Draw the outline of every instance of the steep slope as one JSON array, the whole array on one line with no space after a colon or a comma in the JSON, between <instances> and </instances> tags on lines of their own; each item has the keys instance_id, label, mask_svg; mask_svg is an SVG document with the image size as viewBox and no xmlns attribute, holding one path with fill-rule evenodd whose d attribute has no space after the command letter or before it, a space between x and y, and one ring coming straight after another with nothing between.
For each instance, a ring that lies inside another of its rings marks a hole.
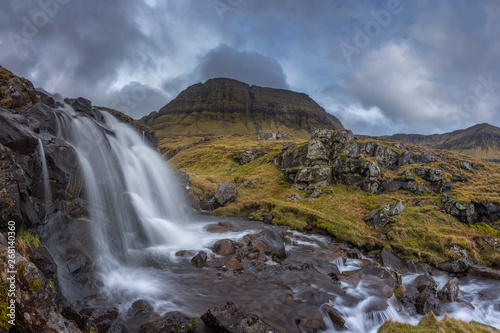
<instances>
[{"instance_id":1,"label":"steep slope","mask_svg":"<svg viewBox=\"0 0 500 333\"><path fill-rule=\"evenodd\" d=\"M157 135L176 134L246 134L266 130L281 130L302 138L308 138L314 129L320 128L341 129L342 125L338 119L329 114L307 95L286 90L267 88L249 85L245 83L231 79L223 78L217 78L193 85L180 93L176 98L159 110L141 119L143 123L154 129Z\"/></svg>"},{"instance_id":2,"label":"steep slope","mask_svg":"<svg viewBox=\"0 0 500 333\"><path fill-rule=\"evenodd\" d=\"M402 134L398 134L384 137L384 138L401 142L409 143L425 147L436 149L450 150L467 155L472 157L496 161L500 162L500 128L484 123L486 124L479 124L463 130L458 130L450 133L430 135Z\"/></svg>"}]
</instances>

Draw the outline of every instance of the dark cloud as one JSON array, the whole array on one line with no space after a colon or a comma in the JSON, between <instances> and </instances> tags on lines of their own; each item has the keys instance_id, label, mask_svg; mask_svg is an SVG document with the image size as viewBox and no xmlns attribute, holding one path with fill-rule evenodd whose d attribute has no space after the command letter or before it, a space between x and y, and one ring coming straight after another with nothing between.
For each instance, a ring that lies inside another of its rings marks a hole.
<instances>
[{"instance_id":1,"label":"dark cloud","mask_svg":"<svg viewBox=\"0 0 500 333\"><path fill-rule=\"evenodd\" d=\"M200 64L196 70L201 80L204 81L211 78L220 77L226 77L261 86L276 88L288 89L289 87L286 81L286 77L281 66L275 59L267 57L257 52L246 52L237 50L226 45L221 45L200 58Z\"/></svg>"},{"instance_id":2,"label":"dark cloud","mask_svg":"<svg viewBox=\"0 0 500 333\"><path fill-rule=\"evenodd\" d=\"M500 84L500 70L497 63L500 58L500 4L491 0L400 1L401 10L369 36L367 45L357 45L358 50L347 59L341 47L346 44L355 46L358 31L367 34L366 27L378 22L373 13L386 12L393 0L325 1L284 3L277 0L233 1L89 0L85 1L69 0L5 0L0 15L0 64L51 92L71 97L85 96L98 105L113 106L136 89L143 89L149 97L135 107L123 104L122 109L137 117L160 108L189 85L215 77L229 77L257 85L291 89L307 93L357 133L382 134L399 131L427 133L449 131L482 122L500 125ZM480 98L473 99L477 89L483 92L481 77L495 82Z\"/></svg>"}]
</instances>

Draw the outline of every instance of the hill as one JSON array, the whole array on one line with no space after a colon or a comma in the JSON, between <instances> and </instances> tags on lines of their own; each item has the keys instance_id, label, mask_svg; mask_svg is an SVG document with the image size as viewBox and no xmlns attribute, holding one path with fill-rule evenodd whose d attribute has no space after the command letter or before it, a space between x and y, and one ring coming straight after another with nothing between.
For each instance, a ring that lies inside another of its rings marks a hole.
<instances>
[{"instance_id":1,"label":"hill","mask_svg":"<svg viewBox=\"0 0 500 333\"><path fill-rule=\"evenodd\" d=\"M500 162L500 128L485 123L476 125L466 129L454 131L450 133L429 135L405 134L397 134L390 136L384 136L384 138L431 148L436 149L449 150L477 158L493 161Z\"/></svg>"},{"instance_id":2,"label":"hill","mask_svg":"<svg viewBox=\"0 0 500 333\"><path fill-rule=\"evenodd\" d=\"M158 111L143 117L140 121L154 130L158 136L173 134L216 134L220 135L245 134L268 130L288 132L299 138L309 138L312 131L319 128L342 129L342 125L338 119L328 113L306 94L293 92L288 90L266 88L247 84L236 80L224 78L217 78L193 85L184 90L173 100Z\"/></svg>"}]
</instances>

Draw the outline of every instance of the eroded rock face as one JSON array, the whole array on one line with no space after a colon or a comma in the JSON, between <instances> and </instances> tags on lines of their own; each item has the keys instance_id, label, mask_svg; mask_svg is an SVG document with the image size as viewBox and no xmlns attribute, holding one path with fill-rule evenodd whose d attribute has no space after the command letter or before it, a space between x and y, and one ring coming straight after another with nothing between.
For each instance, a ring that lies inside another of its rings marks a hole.
<instances>
[{"instance_id":1,"label":"eroded rock face","mask_svg":"<svg viewBox=\"0 0 500 333\"><path fill-rule=\"evenodd\" d=\"M394 221L393 216L399 215L403 212L404 208L402 204L402 201L398 200L390 204L388 204L373 211L369 216L364 219L364 221L373 225L376 230L380 230L388 224Z\"/></svg>"},{"instance_id":2,"label":"eroded rock face","mask_svg":"<svg viewBox=\"0 0 500 333\"><path fill-rule=\"evenodd\" d=\"M239 309L239 307L233 302L228 302L224 304L213 306L204 314L200 317L208 327L221 332L234 333L263 333L276 332L274 329L255 316L248 315Z\"/></svg>"},{"instance_id":3,"label":"eroded rock face","mask_svg":"<svg viewBox=\"0 0 500 333\"><path fill-rule=\"evenodd\" d=\"M329 167L325 167L321 168L309 168L303 169L298 171L295 177L295 188L301 190L307 190L329 185L332 179L332 169Z\"/></svg>"}]
</instances>

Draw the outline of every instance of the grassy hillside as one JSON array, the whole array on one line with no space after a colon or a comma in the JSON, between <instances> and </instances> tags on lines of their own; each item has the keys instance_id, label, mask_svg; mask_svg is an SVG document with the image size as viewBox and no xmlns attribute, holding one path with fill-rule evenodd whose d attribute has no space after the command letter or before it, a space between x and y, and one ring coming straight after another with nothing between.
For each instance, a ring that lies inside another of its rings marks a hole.
<instances>
[{"instance_id":1,"label":"grassy hillside","mask_svg":"<svg viewBox=\"0 0 500 333\"><path fill-rule=\"evenodd\" d=\"M338 184L324 187L319 198L308 198L312 191L300 191L282 180L280 170L273 164L273 157L280 152L284 142L295 142L297 146L306 145L307 141L299 139L284 141L259 141L257 135L240 136L167 136L159 138L159 145L164 155L172 157L169 163L190 175L191 190L197 198L213 196L220 182L232 182L241 183L245 180L259 179L259 183L248 187L240 187L237 201L214 211L215 215L229 215L248 216L259 219L265 214L273 214L272 224L286 225L299 230L312 230L316 228L325 230L340 240L351 243L368 251L377 252L384 248L399 254L403 258L427 262L436 265L443 261L457 259L457 254L450 250L450 246L457 245L466 250L477 263L500 266L500 254L480 239L482 235L500 236L499 225L494 228L485 224L465 225L441 210L442 195L425 192L421 195L405 191L387 192L380 194L370 194L355 188ZM455 168L458 160L466 160L482 165L480 169L463 172L468 179L466 183L458 183L448 193L467 203L473 200L500 203L500 166L451 153L448 168ZM373 210L396 200L402 200L405 208L403 214L397 217L395 222L378 231L363 221ZM266 153L251 163L239 165L232 158L245 148L259 148ZM387 179L397 177L405 168L395 170L383 170L383 177ZM300 195L303 199L295 201L292 195ZM387 141L379 141L383 145L392 145Z\"/></svg>"}]
</instances>

